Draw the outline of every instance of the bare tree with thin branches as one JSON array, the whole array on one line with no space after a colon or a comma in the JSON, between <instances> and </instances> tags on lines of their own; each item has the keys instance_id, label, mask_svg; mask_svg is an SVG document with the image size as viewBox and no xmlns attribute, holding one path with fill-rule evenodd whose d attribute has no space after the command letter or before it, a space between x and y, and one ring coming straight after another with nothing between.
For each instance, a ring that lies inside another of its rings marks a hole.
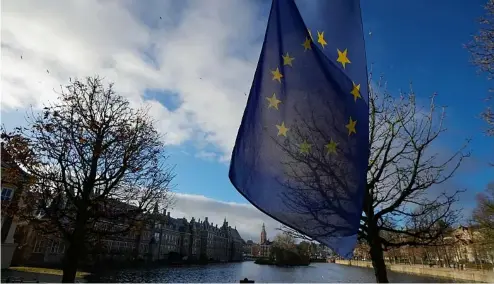
<instances>
[{"instance_id":1,"label":"bare tree with thin branches","mask_svg":"<svg viewBox=\"0 0 494 284\"><path fill-rule=\"evenodd\" d=\"M472 58L472 63L478 67L480 72L486 74L488 79L490 80L494 78L494 0L488 0L484 7L486 12L484 16L479 19L480 27L479 31L474 35L472 41L465 46L470 51ZM492 95L488 95L486 99L487 107L481 114L482 119L486 120L487 126L486 133L490 136L494 136L494 114L492 102Z\"/></svg>"},{"instance_id":2,"label":"bare tree with thin branches","mask_svg":"<svg viewBox=\"0 0 494 284\"><path fill-rule=\"evenodd\" d=\"M465 151L468 143L449 155L440 155L434 151L435 142L446 129L443 124L445 111L438 112L432 96L429 107L423 109L419 107L412 89L407 93L402 93L399 99L393 98L385 89L380 79L376 89L370 87L370 158L367 173L367 183L359 234L358 238L368 244L377 282L388 282L383 252L389 249L407 246L435 246L437 242L458 220L459 211L453 207L461 190L452 188L436 192L434 188L451 179L469 153ZM320 225L311 237L315 239L324 238L343 228L345 209L345 198L351 199L355 196L334 192L346 189L344 177L344 166L321 149L314 149L309 153L300 154L299 145L307 138L306 129L310 128L312 137L320 136L329 141L326 133L318 133L320 117L314 117L301 123L300 129L292 125L292 134L299 133L293 147L285 143L283 148L305 170L300 170L300 166L295 171L287 165L288 185L292 189L287 194L287 200L300 211L309 212ZM339 214L335 224L324 222L326 214ZM296 237L310 239L287 227L281 227L282 231L290 232ZM338 148L333 155L351 155L351 153ZM334 197L343 197L341 201L335 202Z\"/></svg>"},{"instance_id":3,"label":"bare tree with thin branches","mask_svg":"<svg viewBox=\"0 0 494 284\"><path fill-rule=\"evenodd\" d=\"M473 220L475 224L479 227L486 239L491 240L490 246L494 246L494 181L488 184L485 192L481 193L477 196L477 205L473 213Z\"/></svg>"},{"instance_id":4,"label":"bare tree with thin branches","mask_svg":"<svg viewBox=\"0 0 494 284\"><path fill-rule=\"evenodd\" d=\"M29 174L31 182L29 189L22 196L22 208L16 213L23 219L28 221L44 233L57 235L67 243L64 259L62 282L74 282L79 261L86 256L90 242L103 237L128 232L156 206L166 207L171 198L172 180L174 176L173 168L168 165L162 138L156 130L145 109L133 109L125 98L116 94L112 84L105 86L98 76L81 81L77 80L63 88L57 101L46 106L41 113L33 113L28 116L28 127L17 127L13 132L3 131L2 137L5 142L5 151Z\"/></svg>"}]
</instances>

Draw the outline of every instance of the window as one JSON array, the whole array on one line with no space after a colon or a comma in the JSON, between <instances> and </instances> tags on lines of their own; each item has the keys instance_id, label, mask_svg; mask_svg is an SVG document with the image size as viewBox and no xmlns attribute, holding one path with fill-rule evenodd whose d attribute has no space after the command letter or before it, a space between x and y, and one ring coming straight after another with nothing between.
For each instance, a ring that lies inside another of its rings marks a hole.
<instances>
[{"instance_id":1,"label":"window","mask_svg":"<svg viewBox=\"0 0 494 284\"><path fill-rule=\"evenodd\" d=\"M59 241L53 240L52 239L50 249L50 253L58 253L59 247Z\"/></svg>"},{"instance_id":2,"label":"window","mask_svg":"<svg viewBox=\"0 0 494 284\"><path fill-rule=\"evenodd\" d=\"M107 242L107 246L109 253L111 251L113 242L112 240L108 240Z\"/></svg>"},{"instance_id":3,"label":"window","mask_svg":"<svg viewBox=\"0 0 494 284\"><path fill-rule=\"evenodd\" d=\"M11 199L13 190L8 188L2 188L1 196L1 200L9 200Z\"/></svg>"},{"instance_id":4,"label":"window","mask_svg":"<svg viewBox=\"0 0 494 284\"><path fill-rule=\"evenodd\" d=\"M33 248L33 253L42 253L45 245L44 242L44 240L38 239L37 239L35 243L34 250Z\"/></svg>"}]
</instances>

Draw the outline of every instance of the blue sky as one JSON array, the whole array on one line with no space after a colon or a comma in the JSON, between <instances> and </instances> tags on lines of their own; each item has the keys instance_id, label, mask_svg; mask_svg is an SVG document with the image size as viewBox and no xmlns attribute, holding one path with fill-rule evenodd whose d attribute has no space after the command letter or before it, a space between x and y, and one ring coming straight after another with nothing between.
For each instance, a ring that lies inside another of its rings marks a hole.
<instances>
[{"instance_id":1,"label":"blue sky","mask_svg":"<svg viewBox=\"0 0 494 284\"><path fill-rule=\"evenodd\" d=\"M494 170L486 166L489 159L494 157L492 147L494 142L481 132L485 125L478 117L485 104L483 100L490 85L484 77L477 74L475 67L469 63L469 54L463 47L478 28L476 20L483 12L483 1L470 1L468 5L460 1L362 1L362 10L365 33L368 63L373 65L374 78L384 75L388 84L388 89L396 95L400 89L407 90L411 81L417 95L426 101L430 95L437 92L437 106L447 106L447 125L448 131L439 142L440 147L454 150L467 138L472 138L471 146L472 160L476 170L461 169L454 180L459 187L469 189L462 200L469 209L472 205L474 193L483 190L487 182L494 179ZM227 178L228 165L206 160L198 159L179 151L175 151L172 160L177 164L178 174L177 183L188 192L196 194L205 194L213 198L229 201L245 202L242 196L234 190Z\"/></svg>"},{"instance_id":2,"label":"blue sky","mask_svg":"<svg viewBox=\"0 0 494 284\"><path fill-rule=\"evenodd\" d=\"M228 179L228 161L246 101L264 36L270 4L267 0L243 1L239 0L135 1L55 1L18 0L2 3L2 122L9 128L23 123L22 116L29 107L40 109L43 103L56 99L55 90L70 78L99 74L114 82L118 92L126 97L136 106L147 104L160 132L166 135L171 163L176 164L176 188L182 201L175 210L177 215L200 218L206 216L220 223L227 214L248 234L259 229L263 221L271 228L277 225L251 207L245 206L247 202L231 185ZM494 160L493 138L484 137L482 130L485 125L478 117L485 105L483 101L491 84L469 63L469 54L463 47L478 28L476 19L483 14L483 0L457 1L363 0L362 9L368 64L373 64L374 79L383 74L391 93L398 94L400 89L407 89L411 80L416 94L424 103L432 93L437 93L437 105L448 105L446 124L448 131L436 146L444 152L454 151L466 138L472 138L471 147L472 157L449 185L467 189L461 200L467 211L473 207L475 193L482 191L488 182L494 179L494 168L487 167L487 162ZM301 5L311 0L296 0Z\"/></svg>"}]
</instances>

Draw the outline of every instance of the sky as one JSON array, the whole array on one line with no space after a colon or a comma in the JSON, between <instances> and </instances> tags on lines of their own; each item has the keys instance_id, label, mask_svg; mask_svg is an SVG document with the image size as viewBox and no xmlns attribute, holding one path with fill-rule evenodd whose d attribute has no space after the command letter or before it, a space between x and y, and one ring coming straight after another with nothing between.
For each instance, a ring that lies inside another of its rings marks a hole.
<instances>
[{"instance_id":1,"label":"sky","mask_svg":"<svg viewBox=\"0 0 494 284\"><path fill-rule=\"evenodd\" d=\"M176 201L171 216L205 218L219 225L226 216L230 225L237 227L244 239L258 240L262 222L266 223L268 237L273 237L279 224L254 208L234 189L228 178L228 164L261 48L271 1L211 0L168 1L94 0L65 1L5 0L1 7L1 123L10 128L24 124L25 110L42 108L43 104L56 98L60 85L66 85L70 78L80 78L97 74L114 83L117 91L128 98L134 106L147 105L159 131L164 134L170 156L169 162L176 165ZM436 105L447 106L446 126L449 130L434 146L445 153L453 152L467 137L472 139L469 149L472 155L448 186L465 189L460 205L467 215L475 205L475 194L482 191L494 177L494 169L487 166L488 161L494 160L493 140L482 133L485 125L478 117L485 105L484 100L491 85L469 62L469 55L463 46L478 29L477 19L483 14L483 1L374 0L361 2L368 66L372 65L373 77L384 76L389 91L395 95L409 87L411 81L419 102L426 102L432 94L437 93ZM298 5L306 4L311 0L297 0Z\"/></svg>"}]
</instances>

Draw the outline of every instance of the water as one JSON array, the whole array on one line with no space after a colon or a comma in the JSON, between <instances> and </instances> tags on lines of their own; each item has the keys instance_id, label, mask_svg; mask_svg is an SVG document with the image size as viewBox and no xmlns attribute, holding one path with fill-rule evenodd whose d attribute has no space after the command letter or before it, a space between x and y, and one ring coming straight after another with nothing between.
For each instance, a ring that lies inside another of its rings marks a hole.
<instances>
[{"instance_id":1,"label":"water","mask_svg":"<svg viewBox=\"0 0 494 284\"><path fill-rule=\"evenodd\" d=\"M90 282L153 282L157 283L170 282L209 282L234 282L239 283L239 280L245 278L256 281L256 283L265 282L285 283L290 282L319 282L375 282L374 274L372 269L348 266L330 263L314 263L306 267L280 267L264 265L258 265L251 261L238 263L214 264L204 266L170 267L155 268L146 270L126 270L115 272L110 272L105 275L93 276L87 280ZM390 282L424 283L440 282L451 283L451 281L440 279L408 274L401 274L388 272L388 277Z\"/></svg>"}]
</instances>

